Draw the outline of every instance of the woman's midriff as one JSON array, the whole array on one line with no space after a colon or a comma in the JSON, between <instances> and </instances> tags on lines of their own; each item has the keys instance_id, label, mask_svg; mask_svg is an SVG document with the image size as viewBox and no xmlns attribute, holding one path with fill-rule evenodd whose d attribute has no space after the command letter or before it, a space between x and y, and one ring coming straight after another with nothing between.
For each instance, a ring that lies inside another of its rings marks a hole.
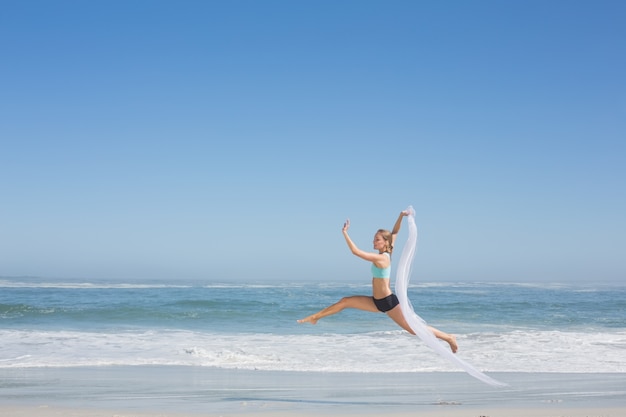
<instances>
[{"instance_id":1,"label":"woman's midriff","mask_svg":"<svg viewBox=\"0 0 626 417\"><path fill-rule=\"evenodd\" d=\"M373 298L380 299L386 297L392 294L390 286L389 279L381 278L373 278L372 280Z\"/></svg>"}]
</instances>

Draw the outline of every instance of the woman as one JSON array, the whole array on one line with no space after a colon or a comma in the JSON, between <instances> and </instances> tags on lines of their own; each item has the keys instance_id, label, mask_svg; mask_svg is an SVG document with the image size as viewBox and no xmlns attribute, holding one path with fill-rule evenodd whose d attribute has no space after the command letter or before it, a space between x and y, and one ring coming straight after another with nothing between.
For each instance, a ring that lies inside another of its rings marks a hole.
<instances>
[{"instance_id":1,"label":"woman","mask_svg":"<svg viewBox=\"0 0 626 417\"><path fill-rule=\"evenodd\" d=\"M298 321L300 323L307 323L316 324L319 319L335 314L346 308L353 308L373 312L384 312L402 328L410 333L415 334L406 321L400 308L398 299L391 289L390 284L391 255L394 243L401 226L403 217L408 215L408 211L402 211L399 216L391 232L381 229L376 232L373 242L373 246L377 253L363 251L354 244L348 234L350 223L348 219L344 224L342 231L347 244L353 254L371 263L372 278L373 296L354 296L344 297L338 302L316 313ZM437 338L443 340L449 344L452 352L456 353L458 348L455 336L451 335L429 326L429 328Z\"/></svg>"}]
</instances>

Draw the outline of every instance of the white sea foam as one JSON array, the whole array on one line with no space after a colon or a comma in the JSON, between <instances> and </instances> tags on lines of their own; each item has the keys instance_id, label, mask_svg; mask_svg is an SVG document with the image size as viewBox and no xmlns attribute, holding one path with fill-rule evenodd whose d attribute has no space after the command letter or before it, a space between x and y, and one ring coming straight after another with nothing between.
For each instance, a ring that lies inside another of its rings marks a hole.
<instances>
[{"instance_id":1,"label":"white sea foam","mask_svg":"<svg viewBox=\"0 0 626 417\"><path fill-rule=\"evenodd\" d=\"M274 284L244 283L217 283L205 284L201 283L165 284L149 282L144 283L140 282L81 282L63 281L57 282L34 280L22 280L0 279L0 288L18 288L41 289L168 289L172 288L187 289L199 288L204 289L295 289L304 288L308 285L302 283ZM368 285L362 284L330 284L321 284L317 287L326 289L339 288L368 288Z\"/></svg>"},{"instance_id":2,"label":"white sea foam","mask_svg":"<svg viewBox=\"0 0 626 417\"><path fill-rule=\"evenodd\" d=\"M126 283L108 283L86 282L36 282L20 281L0 280L0 288L41 288L74 289L138 289L161 288L189 288L192 286L186 285L156 284Z\"/></svg>"},{"instance_id":3,"label":"white sea foam","mask_svg":"<svg viewBox=\"0 0 626 417\"><path fill-rule=\"evenodd\" d=\"M224 368L287 371L352 372L440 372L459 371L453 365L442 359L416 338L400 331L378 332L359 334L280 335L272 334L220 334L186 331L133 331L109 333L66 331L0 330L0 337L3 342L0 352L0 368L92 366L109 365L180 365ZM626 372L626 333L589 333L546 331L517 331L505 333L476 333L457 336L461 349L458 354L485 372L544 372L605 373Z\"/></svg>"}]
</instances>

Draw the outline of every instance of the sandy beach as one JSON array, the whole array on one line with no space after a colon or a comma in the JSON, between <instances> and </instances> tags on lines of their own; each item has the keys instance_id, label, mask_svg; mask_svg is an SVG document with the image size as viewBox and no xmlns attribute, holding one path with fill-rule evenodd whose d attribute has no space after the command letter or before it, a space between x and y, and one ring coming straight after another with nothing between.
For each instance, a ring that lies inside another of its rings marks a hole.
<instances>
[{"instance_id":1,"label":"sandy beach","mask_svg":"<svg viewBox=\"0 0 626 417\"><path fill-rule=\"evenodd\" d=\"M59 416L70 417L191 417L208 416L237 417L312 417L321 415L321 413L313 411L261 411L242 413L209 413L143 412L120 410L96 409L83 409L43 406L2 406L0 410L0 416L23 417L55 417ZM620 417L626 415L626 408L595 408L591 407L577 408L485 408L445 407L437 410L427 410L416 412L391 412L384 415L396 417L420 416L425 417ZM369 416L380 415L377 413L364 412L356 413L345 413L338 411L323 412L323 415L342 416L350 417L355 416Z\"/></svg>"},{"instance_id":2,"label":"sandy beach","mask_svg":"<svg viewBox=\"0 0 626 417\"><path fill-rule=\"evenodd\" d=\"M253 416L307 417L321 415L368 416L485 417L616 417L626 415L626 375L622 373L594 374L506 373L498 374L497 378L510 384L502 388L489 387L462 373L404 373L376 374L244 371L190 367L138 366L134 367L1 369L0 417L50 417L55 416L100 417Z\"/></svg>"}]
</instances>

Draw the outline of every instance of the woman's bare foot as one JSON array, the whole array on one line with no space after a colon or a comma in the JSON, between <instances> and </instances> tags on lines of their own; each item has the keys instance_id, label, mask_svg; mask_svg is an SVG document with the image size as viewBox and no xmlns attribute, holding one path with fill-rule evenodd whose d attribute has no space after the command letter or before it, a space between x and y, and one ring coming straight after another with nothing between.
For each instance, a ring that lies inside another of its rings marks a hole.
<instances>
[{"instance_id":1,"label":"woman's bare foot","mask_svg":"<svg viewBox=\"0 0 626 417\"><path fill-rule=\"evenodd\" d=\"M441 331L433 327L429 326L428 327L438 339L440 339L446 342L450 345L451 351L454 353L456 353L458 349L457 341L456 340L456 336Z\"/></svg>"},{"instance_id":2,"label":"woman's bare foot","mask_svg":"<svg viewBox=\"0 0 626 417\"><path fill-rule=\"evenodd\" d=\"M318 321L319 320L314 317L314 314L303 319L297 320L298 323L307 323L316 324Z\"/></svg>"},{"instance_id":3,"label":"woman's bare foot","mask_svg":"<svg viewBox=\"0 0 626 417\"><path fill-rule=\"evenodd\" d=\"M448 342L453 353L456 353L458 349L456 338L454 335L449 335L449 339L445 341L447 341Z\"/></svg>"}]
</instances>

